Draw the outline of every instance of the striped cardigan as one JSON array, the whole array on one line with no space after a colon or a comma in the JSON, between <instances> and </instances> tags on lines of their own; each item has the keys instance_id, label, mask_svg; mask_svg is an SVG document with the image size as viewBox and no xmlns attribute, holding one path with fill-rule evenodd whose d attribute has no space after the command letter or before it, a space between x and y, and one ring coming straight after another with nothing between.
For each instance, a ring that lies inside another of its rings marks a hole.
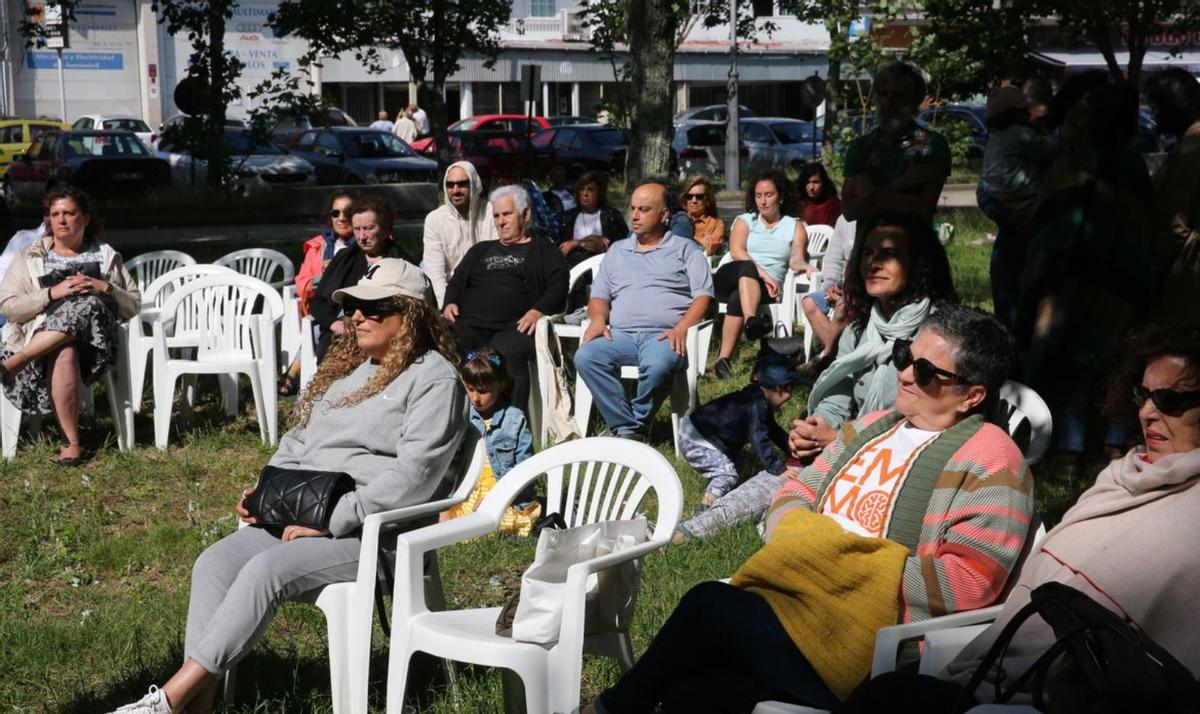
<instances>
[{"instance_id":1,"label":"striped cardigan","mask_svg":"<svg viewBox=\"0 0 1200 714\"><path fill-rule=\"evenodd\" d=\"M975 415L960 422L938 436L914 462L900 490L886 529L886 537L909 548L899 595L902 622L918 621L949 613L989 606L998 600L1029 532L1033 510L1033 481L1018 447L1003 430ZM766 516L766 535L768 540L784 515L795 508L816 510L835 476L865 444L903 419L893 411L877 411L843 425L834 441L795 480L789 479L776 494Z\"/></svg>"}]
</instances>

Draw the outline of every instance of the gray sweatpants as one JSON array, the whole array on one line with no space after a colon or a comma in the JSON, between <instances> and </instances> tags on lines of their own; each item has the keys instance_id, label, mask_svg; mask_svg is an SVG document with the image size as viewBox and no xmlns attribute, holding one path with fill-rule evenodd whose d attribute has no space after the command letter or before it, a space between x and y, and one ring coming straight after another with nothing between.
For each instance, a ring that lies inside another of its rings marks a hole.
<instances>
[{"instance_id":1,"label":"gray sweatpants","mask_svg":"<svg viewBox=\"0 0 1200 714\"><path fill-rule=\"evenodd\" d=\"M761 518L769 506L774 495L783 484L786 478L782 475L773 475L765 471L761 471L716 500L712 506L700 514L679 525L678 529L690 538L705 538L723 529L748 521L757 521Z\"/></svg>"},{"instance_id":2,"label":"gray sweatpants","mask_svg":"<svg viewBox=\"0 0 1200 714\"><path fill-rule=\"evenodd\" d=\"M681 421L678 437L680 451L685 461L710 482L706 490L719 498L737 486L738 476L736 466L733 461L699 433L688 417L684 417Z\"/></svg>"},{"instance_id":3,"label":"gray sweatpants","mask_svg":"<svg viewBox=\"0 0 1200 714\"><path fill-rule=\"evenodd\" d=\"M240 529L209 547L196 559L193 569L184 654L215 675L221 674L250 650L262 635L281 602L322 585L351 580L356 577L361 541L358 537L328 538L301 538L285 543L265 529L251 527Z\"/></svg>"}]
</instances>

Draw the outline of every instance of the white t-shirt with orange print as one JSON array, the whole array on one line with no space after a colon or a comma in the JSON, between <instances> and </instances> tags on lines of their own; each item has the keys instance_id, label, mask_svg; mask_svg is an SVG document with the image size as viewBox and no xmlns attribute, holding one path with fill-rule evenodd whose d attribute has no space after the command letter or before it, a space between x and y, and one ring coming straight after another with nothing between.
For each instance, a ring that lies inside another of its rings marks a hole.
<instances>
[{"instance_id":1,"label":"white t-shirt with orange print","mask_svg":"<svg viewBox=\"0 0 1200 714\"><path fill-rule=\"evenodd\" d=\"M913 464L923 449L943 432L925 430L914 427L905 419L870 441L839 471L826 491L817 513L831 517L847 531L866 537L883 537L898 493Z\"/></svg>"}]
</instances>

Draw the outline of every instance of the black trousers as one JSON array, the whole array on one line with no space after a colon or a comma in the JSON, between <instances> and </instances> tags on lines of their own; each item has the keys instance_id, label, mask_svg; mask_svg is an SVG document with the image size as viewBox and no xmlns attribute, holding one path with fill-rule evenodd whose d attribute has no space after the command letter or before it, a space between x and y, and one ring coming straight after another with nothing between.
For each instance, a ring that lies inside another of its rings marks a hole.
<instances>
[{"instance_id":1,"label":"black trousers","mask_svg":"<svg viewBox=\"0 0 1200 714\"><path fill-rule=\"evenodd\" d=\"M859 687L840 708L834 710L836 714L873 714L877 712L890 712L896 714L960 714L977 705L974 697L962 695L963 687L956 682L940 680L932 676L906 672L890 672L873 679Z\"/></svg>"},{"instance_id":2,"label":"black trousers","mask_svg":"<svg viewBox=\"0 0 1200 714\"><path fill-rule=\"evenodd\" d=\"M706 712L716 713L751 712L758 701L774 700L832 709L839 703L789 636L767 602L756 594L716 581L699 584L687 592L638 662L611 688L602 693L597 703L604 714L650 714L658 704L664 714Z\"/></svg>"},{"instance_id":3,"label":"black trousers","mask_svg":"<svg viewBox=\"0 0 1200 714\"><path fill-rule=\"evenodd\" d=\"M536 356L533 336L524 335L514 327L491 328L465 324L461 319L452 323L460 350L464 352L491 346L504 360L506 369L513 382L510 403L524 411L527 410L530 384L530 367Z\"/></svg>"},{"instance_id":4,"label":"black trousers","mask_svg":"<svg viewBox=\"0 0 1200 714\"><path fill-rule=\"evenodd\" d=\"M760 304L767 304L775 301L769 295L765 284L760 278L756 264L749 260L734 260L720 267L713 276L714 293L717 301L727 303L726 314L735 317L743 317L743 313L739 293L740 278L751 278L758 282L761 290Z\"/></svg>"}]
</instances>

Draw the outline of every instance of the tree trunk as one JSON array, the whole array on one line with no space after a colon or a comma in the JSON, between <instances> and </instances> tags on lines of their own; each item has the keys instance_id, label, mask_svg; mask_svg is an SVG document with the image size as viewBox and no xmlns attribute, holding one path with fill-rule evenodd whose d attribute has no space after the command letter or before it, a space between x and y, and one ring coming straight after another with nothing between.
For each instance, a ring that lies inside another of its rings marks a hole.
<instances>
[{"instance_id":1,"label":"tree trunk","mask_svg":"<svg viewBox=\"0 0 1200 714\"><path fill-rule=\"evenodd\" d=\"M1115 55L1115 51L1107 25L1098 19L1091 23L1091 34L1094 42L1104 58L1111 77L1115 80L1123 79L1123 74Z\"/></svg>"},{"instance_id":2,"label":"tree trunk","mask_svg":"<svg viewBox=\"0 0 1200 714\"><path fill-rule=\"evenodd\" d=\"M834 130L835 119L842 103L841 59L830 55L828 63L826 86L825 113L822 142L823 146L823 152L826 156L832 155L836 138Z\"/></svg>"},{"instance_id":3,"label":"tree trunk","mask_svg":"<svg viewBox=\"0 0 1200 714\"><path fill-rule=\"evenodd\" d=\"M677 21L670 3L660 1L627 0L626 11L628 34L629 72L631 99L631 137L626 164L626 189L631 190L648 178L668 177L671 155L674 46L670 40L676 36Z\"/></svg>"},{"instance_id":4,"label":"tree trunk","mask_svg":"<svg viewBox=\"0 0 1200 714\"><path fill-rule=\"evenodd\" d=\"M224 145L225 103L224 88L228 70L224 53L225 20L224 13L225 2L211 2L208 11L208 68L207 78L208 82L207 95L208 104L206 108L208 157L207 164L207 186L215 192L223 189L228 168L228 160Z\"/></svg>"}]
</instances>

